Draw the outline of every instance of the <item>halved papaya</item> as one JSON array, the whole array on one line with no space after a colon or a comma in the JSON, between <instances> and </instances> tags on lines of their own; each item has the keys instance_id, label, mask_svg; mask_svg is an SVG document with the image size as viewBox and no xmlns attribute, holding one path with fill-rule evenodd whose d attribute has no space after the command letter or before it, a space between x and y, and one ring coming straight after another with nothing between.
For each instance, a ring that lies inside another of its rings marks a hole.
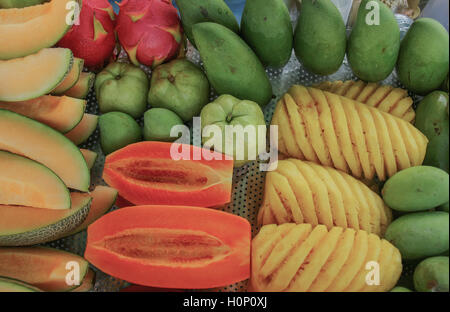
<instances>
[{"instance_id":1,"label":"halved papaya","mask_svg":"<svg viewBox=\"0 0 450 312\"><path fill-rule=\"evenodd\" d=\"M77 226L76 228L65 233L63 236L68 236L73 235L88 228L88 226L98 219L108 211L114 205L118 192L114 189L109 187L98 185L90 194L93 200L88 214L86 218L83 223Z\"/></svg>"},{"instance_id":2,"label":"halved papaya","mask_svg":"<svg viewBox=\"0 0 450 312\"><path fill-rule=\"evenodd\" d=\"M98 157L98 154L95 152L88 150L84 149L80 149L81 153L82 153L85 160L89 169L92 169Z\"/></svg>"},{"instance_id":3,"label":"halved papaya","mask_svg":"<svg viewBox=\"0 0 450 312\"><path fill-rule=\"evenodd\" d=\"M71 200L69 191L64 183L53 171L39 163L28 158L5 151L0 151L0 205L22 205L31 207L62 210L61 209L71 209Z\"/></svg>"},{"instance_id":4,"label":"halved papaya","mask_svg":"<svg viewBox=\"0 0 450 312\"><path fill-rule=\"evenodd\" d=\"M48 49L43 49L37 53L20 58L5 61L0 60L0 101L7 101L12 102L29 100L49 93L64 80L66 76L72 68L73 58L73 54L69 49L59 48L52 48ZM35 32L29 30L30 34ZM0 47L5 46L0 43Z\"/></svg>"},{"instance_id":5,"label":"halved papaya","mask_svg":"<svg viewBox=\"0 0 450 312\"><path fill-rule=\"evenodd\" d=\"M80 286L72 290L71 292L87 292L93 289L95 284L95 280L96 274L94 270L90 269L89 269Z\"/></svg>"},{"instance_id":6,"label":"halved papaya","mask_svg":"<svg viewBox=\"0 0 450 312\"><path fill-rule=\"evenodd\" d=\"M120 209L107 214L89 226L85 258L99 269L108 274L135 284L154 287L188 289L202 289L223 286L247 279L250 273L250 251L251 227L247 220L238 216L213 209L182 206L137 206Z\"/></svg>"},{"instance_id":7,"label":"halved papaya","mask_svg":"<svg viewBox=\"0 0 450 312\"><path fill-rule=\"evenodd\" d=\"M0 277L0 293L5 292L41 292L41 290L31 285L25 283L21 281L14 279L2 277Z\"/></svg>"},{"instance_id":8,"label":"halved papaya","mask_svg":"<svg viewBox=\"0 0 450 312\"><path fill-rule=\"evenodd\" d=\"M21 115L0 108L0 150L4 150L19 154L39 162L53 171L63 180L67 187L75 189L80 191L87 192L90 185L90 171L79 149L69 140L60 133L49 127L43 124ZM21 172L26 175L28 172L17 171L17 175Z\"/></svg>"},{"instance_id":9,"label":"halved papaya","mask_svg":"<svg viewBox=\"0 0 450 312\"><path fill-rule=\"evenodd\" d=\"M70 71L65 78L51 93L55 95L60 95L67 91L74 86L79 79L81 73L83 69L84 64L84 60L76 57L75 56L73 65Z\"/></svg>"},{"instance_id":10,"label":"halved papaya","mask_svg":"<svg viewBox=\"0 0 450 312\"><path fill-rule=\"evenodd\" d=\"M22 8L5 9L0 11L0 59L11 59L21 57L35 53L43 48L51 47L57 43L66 33L72 25L67 22L67 18L71 12L70 9L74 7L69 5L72 0L53 0L43 4Z\"/></svg>"},{"instance_id":11,"label":"halved papaya","mask_svg":"<svg viewBox=\"0 0 450 312\"><path fill-rule=\"evenodd\" d=\"M73 285L66 283L66 278L70 273L72 277L76 277L81 282L87 273L89 266L88 262L83 258L75 254L53 248L43 247L0 247L0 276L17 279L45 291L56 291L54 292L69 291L81 285ZM74 275L78 272L78 276Z\"/></svg>"},{"instance_id":12,"label":"halved papaya","mask_svg":"<svg viewBox=\"0 0 450 312\"><path fill-rule=\"evenodd\" d=\"M59 97L47 95L45 95L28 101L12 102L0 102L0 108L15 112L45 124L60 132L65 133L73 129L81 120L85 111L86 101L66 96Z\"/></svg>"},{"instance_id":13,"label":"halved papaya","mask_svg":"<svg viewBox=\"0 0 450 312\"><path fill-rule=\"evenodd\" d=\"M0 246L26 246L43 243L58 239L61 235L72 230L81 224L87 217L90 209L92 198L88 193L75 193L71 193L72 208L64 210L51 210L20 206L12 206L0 205Z\"/></svg>"},{"instance_id":14,"label":"halved papaya","mask_svg":"<svg viewBox=\"0 0 450 312\"><path fill-rule=\"evenodd\" d=\"M75 144L79 145L83 143L93 134L97 127L98 121L98 116L91 114L84 114L84 115L80 123L73 129L64 135L69 139Z\"/></svg>"},{"instance_id":15,"label":"halved papaya","mask_svg":"<svg viewBox=\"0 0 450 312\"><path fill-rule=\"evenodd\" d=\"M85 99L87 96L95 81L95 75L94 73L82 72L80 75L79 79L75 85L64 93L64 94L68 96L73 97L80 99Z\"/></svg>"},{"instance_id":16,"label":"halved papaya","mask_svg":"<svg viewBox=\"0 0 450 312\"><path fill-rule=\"evenodd\" d=\"M118 190L121 197L136 205L154 204L159 205L186 205L208 207L218 206L230 202L233 170L233 161L224 159L223 155L213 152L217 159L207 160L202 156L203 148L187 145L179 145L188 152L185 159L173 160L171 156L172 143L158 142L142 142L130 145L107 156L103 173L103 177L107 184ZM194 155L201 156L199 160L194 160ZM188 155L190 160L186 160Z\"/></svg>"}]
</instances>

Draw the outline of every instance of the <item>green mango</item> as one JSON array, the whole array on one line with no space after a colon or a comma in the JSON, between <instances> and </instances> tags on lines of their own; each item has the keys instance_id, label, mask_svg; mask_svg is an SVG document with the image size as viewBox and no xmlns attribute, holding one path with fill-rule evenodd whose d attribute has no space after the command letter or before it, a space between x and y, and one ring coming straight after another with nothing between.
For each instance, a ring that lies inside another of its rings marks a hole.
<instances>
[{"instance_id":1,"label":"green mango","mask_svg":"<svg viewBox=\"0 0 450 312\"><path fill-rule=\"evenodd\" d=\"M413 23L402 41L399 55L397 63L398 78L408 90L423 95L439 88L449 72L449 36L447 30L436 20L429 18L420 18Z\"/></svg>"},{"instance_id":2,"label":"green mango","mask_svg":"<svg viewBox=\"0 0 450 312\"><path fill-rule=\"evenodd\" d=\"M179 137L171 137L171 131L174 126L183 125L182 119L176 114L170 110L163 108L153 108L144 113L144 139L147 141L156 141L171 142L175 141Z\"/></svg>"},{"instance_id":3,"label":"green mango","mask_svg":"<svg viewBox=\"0 0 450 312\"><path fill-rule=\"evenodd\" d=\"M109 154L130 144L138 142L142 140L142 132L140 127L136 121L129 115L121 112L110 112L100 116L99 118L100 136L101 146L105 155Z\"/></svg>"},{"instance_id":4,"label":"green mango","mask_svg":"<svg viewBox=\"0 0 450 312\"><path fill-rule=\"evenodd\" d=\"M449 257L444 257L433 257L426 259L419 264L416 268L414 274L414 281L415 289L420 292L449 292Z\"/></svg>"},{"instance_id":5,"label":"green mango","mask_svg":"<svg viewBox=\"0 0 450 312\"><path fill-rule=\"evenodd\" d=\"M386 205L395 210L412 212L417 211L422 211L434 208L449 201L449 177L448 173L438 168L427 166L415 166L398 172L385 183L382 191L382 195Z\"/></svg>"},{"instance_id":6,"label":"green mango","mask_svg":"<svg viewBox=\"0 0 450 312\"><path fill-rule=\"evenodd\" d=\"M48 2L48 0L0 0L0 9L18 8L22 8L36 5L41 4L45 2Z\"/></svg>"},{"instance_id":7,"label":"green mango","mask_svg":"<svg viewBox=\"0 0 450 312\"><path fill-rule=\"evenodd\" d=\"M386 230L385 238L398 248L401 254L403 260L412 260L423 259L428 257L440 255L449 250L449 214L446 212L437 211L433 212L420 212L407 214L393 221Z\"/></svg>"},{"instance_id":8,"label":"green mango","mask_svg":"<svg viewBox=\"0 0 450 312\"><path fill-rule=\"evenodd\" d=\"M341 14L331 0L303 0L299 17L295 32L295 40L294 46L296 55L300 62L311 72L321 75L329 75L337 71L342 64L345 56L347 40L346 33L346 28Z\"/></svg>"},{"instance_id":9,"label":"green mango","mask_svg":"<svg viewBox=\"0 0 450 312\"><path fill-rule=\"evenodd\" d=\"M375 82L383 80L391 74L394 68L396 63L400 45L400 30L394 15L390 9L378 0L362 0L358 12L356 22L349 38L347 51L349 63L355 75L362 80L370 82ZM371 5L377 2L379 10ZM379 21L375 18L379 16Z\"/></svg>"},{"instance_id":10,"label":"green mango","mask_svg":"<svg viewBox=\"0 0 450 312\"><path fill-rule=\"evenodd\" d=\"M413 291L409 289L404 287L398 286L396 287L395 287L389 292L411 292Z\"/></svg>"},{"instance_id":11,"label":"green mango","mask_svg":"<svg viewBox=\"0 0 450 312\"><path fill-rule=\"evenodd\" d=\"M449 126L448 122L442 129L442 133L438 136L435 137L430 140L427 146L426 155L423 164L429 166L440 168L448 173L449 171Z\"/></svg>"},{"instance_id":12,"label":"green mango","mask_svg":"<svg viewBox=\"0 0 450 312\"><path fill-rule=\"evenodd\" d=\"M175 0L176 3L179 9L183 28L189 41L195 46L196 45L192 30L193 25L204 22L211 22L223 25L238 34L239 32L239 25L232 11L223 0Z\"/></svg>"},{"instance_id":13,"label":"green mango","mask_svg":"<svg viewBox=\"0 0 450 312\"><path fill-rule=\"evenodd\" d=\"M165 108L173 111L186 122L191 121L194 116L198 116L203 106L209 102L210 86L207 78L201 69L186 59L178 59L159 66L152 72L151 87L148 96L148 102L152 108Z\"/></svg>"},{"instance_id":14,"label":"green mango","mask_svg":"<svg viewBox=\"0 0 450 312\"><path fill-rule=\"evenodd\" d=\"M241 36L255 52L264 65L276 68L285 66L292 55L293 41L293 30L289 12L283 0L247 0L244 9L241 22Z\"/></svg>"},{"instance_id":15,"label":"green mango","mask_svg":"<svg viewBox=\"0 0 450 312\"><path fill-rule=\"evenodd\" d=\"M441 86L441 90L444 91L448 93L449 91L449 77L448 74L446 78L443 82Z\"/></svg>"},{"instance_id":16,"label":"green mango","mask_svg":"<svg viewBox=\"0 0 450 312\"><path fill-rule=\"evenodd\" d=\"M240 99L254 101L263 107L272 99L272 87L266 72L258 58L248 45L237 35L232 31L221 25L213 23L201 23L193 26L193 33L208 79L218 94L227 94L232 95Z\"/></svg>"}]
</instances>

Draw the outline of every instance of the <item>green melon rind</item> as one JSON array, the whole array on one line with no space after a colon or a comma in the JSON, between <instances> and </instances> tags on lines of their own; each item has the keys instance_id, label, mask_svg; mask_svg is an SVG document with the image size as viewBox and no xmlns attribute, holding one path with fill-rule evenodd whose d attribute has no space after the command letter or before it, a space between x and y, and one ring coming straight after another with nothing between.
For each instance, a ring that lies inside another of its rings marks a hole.
<instances>
[{"instance_id":1,"label":"green melon rind","mask_svg":"<svg viewBox=\"0 0 450 312\"><path fill-rule=\"evenodd\" d=\"M49 133L57 139L61 141L72 150L72 155L77 155L81 163L84 164L84 168L80 168L79 172L80 171L84 171L83 175L85 179L83 185L77 188L71 186L66 183L68 187L76 189L83 192L88 192L90 184L90 171L82 154L78 147L71 141L62 134L48 126L32 119L4 109L0 109L0 122L2 114L10 115L11 118L21 119L22 122L26 121L30 123L35 130L39 130L45 133L45 132ZM32 159L32 155L25 155L27 157ZM55 172L57 175L59 174Z\"/></svg>"},{"instance_id":2,"label":"green melon rind","mask_svg":"<svg viewBox=\"0 0 450 312\"><path fill-rule=\"evenodd\" d=\"M53 224L43 226L33 230L20 233L1 235L0 233L0 246L29 246L49 242L58 239L61 235L61 234L74 229L83 223L89 212L92 199L91 197L87 197L85 201L78 207L72 207L73 213L65 218L60 220Z\"/></svg>"},{"instance_id":3,"label":"green melon rind","mask_svg":"<svg viewBox=\"0 0 450 312\"><path fill-rule=\"evenodd\" d=\"M1 277L0 275L0 285L9 285L12 291L14 288L18 292L41 292L43 291L33 286L21 281L14 279L6 277Z\"/></svg>"},{"instance_id":4,"label":"green melon rind","mask_svg":"<svg viewBox=\"0 0 450 312\"><path fill-rule=\"evenodd\" d=\"M0 93L0 101L10 102L25 101L39 97L48 94L53 90L66 78L70 71L74 63L74 58L73 54L71 50L67 49L57 48L65 51L67 60L66 69L60 76L56 76L54 82L41 90L28 93L29 94L23 93L19 97L2 96ZM25 57L31 57L34 55L29 55ZM1 62L0 65L1 67Z\"/></svg>"},{"instance_id":5,"label":"green melon rind","mask_svg":"<svg viewBox=\"0 0 450 312\"><path fill-rule=\"evenodd\" d=\"M95 74L93 73L81 73L80 75L80 79L82 79L83 74L85 74L86 78L83 82L79 80L77 83L85 83L85 85L80 86L78 90L71 90L73 87L65 92L65 95L68 96L80 99L84 99L88 96L89 92L93 86L95 81ZM74 88L76 85L75 83Z\"/></svg>"},{"instance_id":6,"label":"green melon rind","mask_svg":"<svg viewBox=\"0 0 450 312\"><path fill-rule=\"evenodd\" d=\"M72 84L65 88L61 89L60 90L59 85L50 93L53 95L62 95L76 84L83 70L84 62L84 60L79 58L74 58L73 65L71 66L77 66L78 71L77 73L77 77L73 82ZM64 80L61 82L62 83Z\"/></svg>"}]
</instances>

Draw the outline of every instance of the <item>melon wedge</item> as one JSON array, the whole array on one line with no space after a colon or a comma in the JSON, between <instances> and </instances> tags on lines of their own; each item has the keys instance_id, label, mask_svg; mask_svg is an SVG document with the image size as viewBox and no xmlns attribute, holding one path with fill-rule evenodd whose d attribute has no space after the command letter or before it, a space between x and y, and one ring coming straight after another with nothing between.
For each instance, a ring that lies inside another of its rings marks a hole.
<instances>
[{"instance_id":1,"label":"melon wedge","mask_svg":"<svg viewBox=\"0 0 450 312\"><path fill-rule=\"evenodd\" d=\"M65 133L73 129L81 120L85 111L86 101L66 96L59 97L46 95L31 100L18 102L0 102L0 108L15 112L45 124L60 132Z\"/></svg>"},{"instance_id":2,"label":"melon wedge","mask_svg":"<svg viewBox=\"0 0 450 312\"><path fill-rule=\"evenodd\" d=\"M81 121L74 129L64 135L75 144L79 145L86 141L95 131L98 123L98 116L90 114L85 114Z\"/></svg>"},{"instance_id":3,"label":"melon wedge","mask_svg":"<svg viewBox=\"0 0 450 312\"><path fill-rule=\"evenodd\" d=\"M45 125L22 115L2 109L0 109L0 149L25 156L42 164L57 174L68 187L80 191L87 192L90 185L90 171L79 149L69 140L64 135Z\"/></svg>"},{"instance_id":4,"label":"melon wedge","mask_svg":"<svg viewBox=\"0 0 450 312\"><path fill-rule=\"evenodd\" d=\"M17 279L34 286L44 291L56 291L54 292L69 291L81 285L68 285L66 282L66 277L69 272L65 266L70 262L77 263L79 268L79 278L80 284L87 273L89 264L85 259L75 254L51 248L43 247L0 247L0 276Z\"/></svg>"},{"instance_id":5,"label":"melon wedge","mask_svg":"<svg viewBox=\"0 0 450 312\"><path fill-rule=\"evenodd\" d=\"M72 0L52 0L49 2L39 5L16 9L6 9L0 11L0 59L10 59L22 57L36 52L44 48L53 46L64 36L71 26L66 20L70 10L66 8Z\"/></svg>"},{"instance_id":6,"label":"melon wedge","mask_svg":"<svg viewBox=\"0 0 450 312\"><path fill-rule=\"evenodd\" d=\"M87 97L90 90L94 84L95 80L95 75L94 73L82 72L80 75L79 79L75 85L71 88L65 92L65 95L72 97L81 99L85 99Z\"/></svg>"},{"instance_id":7,"label":"melon wedge","mask_svg":"<svg viewBox=\"0 0 450 312\"><path fill-rule=\"evenodd\" d=\"M92 169L98 156L99 155L95 152L88 150L84 149L80 149L81 153L82 153L85 160L89 169Z\"/></svg>"},{"instance_id":8,"label":"melon wedge","mask_svg":"<svg viewBox=\"0 0 450 312\"><path fill-rule=\"evenodd\" d=\"M49 93L64 80L66 76L72 68L73 58L73 53L68 49L56 48L50 49L43 49L37 53L21 58L5 61L0 59L0 101L6 101L13 102L29 100ZM0 43L0 47L3 47L2 43Z\"/></svg>"},{"instance_id":9,"label":"melon wedge","mask_svg":"<svg viewBox=\"0 0 450 312\"><path fill-rule=\"evenodd\" d=\"M74 62L72 67L70 71L63 81L52 91L52 94L57 95L61 95L75 85L78 80L83 69L84 64L84 60L79 58L74 58Z\"/></svg>"},{"instance_id":10,"label":"melon wedge","mask_svg":"<svg viewBox=\"0 0 450 312\"><path fill-rule=\"evenodd\" d=\"M5 292L40 292L42 291L33 286L17 280L3 277L0 277L0 293Z\"/></svg>"},{"instance_id":11,"label":"melon wedge","mask_svg":"<svg viewBox=\"0 0 450 312\"><path fill-rule=\"evenodd\" d=\"M28 158L0 150L0 205L21 205L39 208L54 209L70 209L71 205L71 201L69 192L63 181L51 170L39 163Z\"/></svg>"},{"instance_id":12,"label":"melon wedge","mask_svg":"<svg viewBox=\"0 0 450 312\"><path fill-rule=\"evenodd\" d=\"M87 292L93 289L94 287L96 274L94 270L90 269L89 269L81 285L73 290L71 291L74 292Z\"/></svg>"},{"instance_id":13,"label":"melon wedge","mask_svg":"<svg viewBox=\"0 0 450 312\"><path fill-rule=\"evenodd\" d=\"M12 206L0 205L0 246L26 246L44 243L55 240L64 233L72 230L81 224L86 218L89 212L92 198L89 194L75 192L71 194L72 208L64 210L45 210L36 208L21 206Z\"/></svg>"}]
</instances>

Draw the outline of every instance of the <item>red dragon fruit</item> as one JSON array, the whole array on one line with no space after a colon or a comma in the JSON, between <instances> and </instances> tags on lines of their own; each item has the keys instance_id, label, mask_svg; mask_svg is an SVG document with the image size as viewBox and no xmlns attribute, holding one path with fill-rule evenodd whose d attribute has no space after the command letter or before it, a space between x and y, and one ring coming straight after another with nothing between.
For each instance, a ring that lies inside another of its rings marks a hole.
<instances>
[{"instance_id":1,"label":"red dragon fruit","mask_svg":"<svg viewBox=\"0 0 450 312\"><path fill-rule=\"evenodd\" d=\"M116 29L119 41L122 46L126 51L132 63L136 65L143 64L149 66L155 67L176 57L179 50L182 39L182 30L176 8L172 4L170 0L122 0L118 17Z\"/></svg>"},{"instance_id":2,"label":"red dragon fruit","mask_svg":"<svg viewBox=\"0 0 450 312\"><path fill-rule=\"evenodd\" d=\"M115 17L113 9L108 0L82 0L82 6L78 25L74 24L69 32L59 41L58 46L71 49L75 56L84 59L86 68L87 67L91 70L97 70L102 68L112 55L116 44L115 31Z\"/></svg>"}]
</instances>

